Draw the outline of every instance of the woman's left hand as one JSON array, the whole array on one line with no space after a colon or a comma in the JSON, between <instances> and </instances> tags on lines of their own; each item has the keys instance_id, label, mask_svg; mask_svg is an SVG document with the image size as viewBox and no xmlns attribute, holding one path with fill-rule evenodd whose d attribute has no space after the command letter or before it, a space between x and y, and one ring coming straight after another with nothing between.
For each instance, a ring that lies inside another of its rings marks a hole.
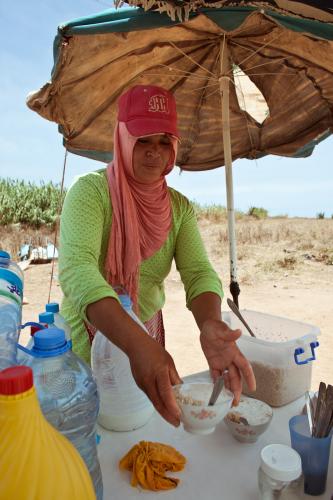
<instances>
[{"instance_id":1,"label":"woman's left hand","mask_svg":"<svg viewBox=\"0 0 333 500\"><path fill-rule=\"evenodd\" d=\"M241 330L231 330L226 323L220 320L206 319L201 327L200 340L202 349L208 362L213 380L223 374L226 387L234 393L234 398L233 405L238 405L242 389L242 378L243 376L250 390L254 391L256 387L255 377L250 363L241 352L237 346L236 341L241 335Z\"/></svg>"}]
</instances>

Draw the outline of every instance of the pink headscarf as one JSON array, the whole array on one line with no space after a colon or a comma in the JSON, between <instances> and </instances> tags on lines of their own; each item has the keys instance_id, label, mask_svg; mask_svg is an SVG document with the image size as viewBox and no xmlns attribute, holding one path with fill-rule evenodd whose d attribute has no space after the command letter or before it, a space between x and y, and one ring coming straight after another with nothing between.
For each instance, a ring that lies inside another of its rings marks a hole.
<instances>
[{"instance_id":1,"label":"pink headscarf","mask_svg":"<svg viewBox=\"0 0 333 500\"><path fill-rule=\"evenodd\" d=\"M114 158L107 168L107 175L111 200L113 209L112 224L105 263L106 279L112 286L119 285L125 288L132 300L137 311L139 269L140 263L151 256L161 248L168 236L172 223L171 203L165 177L172 169L177 155L177 138L171 138L173 153L167 166L160 179L150 184L143 184L135 179L133 169L133 149L138 138L131 135L128 131L125 123L117 122L114 134Z\"/></svg>"}]
</instances>

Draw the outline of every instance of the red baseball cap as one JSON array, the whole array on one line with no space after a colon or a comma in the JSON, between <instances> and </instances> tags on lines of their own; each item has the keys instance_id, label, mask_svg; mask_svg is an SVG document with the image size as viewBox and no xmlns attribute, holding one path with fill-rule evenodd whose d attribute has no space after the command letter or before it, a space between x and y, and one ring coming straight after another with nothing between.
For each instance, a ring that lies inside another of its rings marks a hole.
<instances>
[{"instance_id":1,"label":"red baseball cap","mask_svg":"<svg viewBox=\"0 0 333 500\"><path fill-rule=\"evenodd\" d=\"M130 134L135 137L138 137L162 133L166 133L179 138L179 133L177 127L177 119L176 102L172 93L165 89L157 86L149 85L138 85L131 88L120 96L118 103L118 121L125 123Z\"/></svg>"}]
</instances>

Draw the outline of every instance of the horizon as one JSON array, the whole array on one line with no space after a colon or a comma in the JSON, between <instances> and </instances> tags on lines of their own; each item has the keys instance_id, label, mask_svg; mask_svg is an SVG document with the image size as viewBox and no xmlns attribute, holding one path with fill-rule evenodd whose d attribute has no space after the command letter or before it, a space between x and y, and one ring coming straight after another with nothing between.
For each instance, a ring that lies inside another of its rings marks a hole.
<instances>
[{"instance_id":1,"label":"horizon","mask_svg":"<svg viewBox=\"0 0 333 500\"><path fill-rule=\"evenodd\" d=\"M65 149L62 145L62 136L58 133L56 124L43 119L26 107L25 100L28 93L44 85L50 77L53 61L53 42L59 23L107 9L112 7L111 2L100 0L83 0L78 4L73 0L62 0L54 4L46 4L39 0L32 3L22 5L18 11L14 4L4 1L0 6L3 22L3 37L0 55L4 70L2 92L0 97L3 113L0 128L1 162L0 177L23 180L27 182L51 181L57 183L61 181ZM270 155L258 160L236 160L233 167L235 211L247 212L252 206L265 208L271 217L283 215L315 218L319 212L330 218L333 213L333 177L331 173L330 156L333 150L333 137L331 136L316 147L311 157L298 159L279 157ZM202 172L181 172L177 166L167 178L168 185L180 191L191 200L203 205L226 205L224 167ZM65 183L68 188L75 176L104 167L104 164L68 153ZM15 25L15 38L12 32Z\"/></svg>"}]
</instances>

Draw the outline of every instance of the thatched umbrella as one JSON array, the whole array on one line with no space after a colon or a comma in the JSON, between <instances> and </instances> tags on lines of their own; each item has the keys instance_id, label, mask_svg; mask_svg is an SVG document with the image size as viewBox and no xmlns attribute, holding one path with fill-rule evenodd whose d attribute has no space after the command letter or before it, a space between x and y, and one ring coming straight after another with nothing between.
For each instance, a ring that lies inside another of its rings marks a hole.
<instances>
[{"instance_id":1,"label":"thatched umbrella","mask_svg":"<svg viewBox=\"0 0 333 500\"><path fill-rule=\"evenodd\" d=\"M67 149L75 153L108 162L112 158L113 132L119 95L131 85L152 83L170 89L176 97L182 139L176 165L185 170L206 170L225 165L226 169L230 256L231 292L236 303L239 291L237 280L236 249L232 184L232 160L239 158L258 158L267 154L298 157L309 155L317 142L328 136L333 129L333 25L327 22L309 19L279 11L277 4L271 11L263 6L284 2L250 2L255 6L205 8L189 13L187 21L172 21L167 15L156 12L145 12L141 9L112 10L70 22L59 27L55 43L55 62L51 81L29 97L28 106L46 118L58 122ZM248 77L254 87L254 97L260 105L267 104L267 111L259 118L251 112L240 82Z\"/></svg>"}]
</instances>

